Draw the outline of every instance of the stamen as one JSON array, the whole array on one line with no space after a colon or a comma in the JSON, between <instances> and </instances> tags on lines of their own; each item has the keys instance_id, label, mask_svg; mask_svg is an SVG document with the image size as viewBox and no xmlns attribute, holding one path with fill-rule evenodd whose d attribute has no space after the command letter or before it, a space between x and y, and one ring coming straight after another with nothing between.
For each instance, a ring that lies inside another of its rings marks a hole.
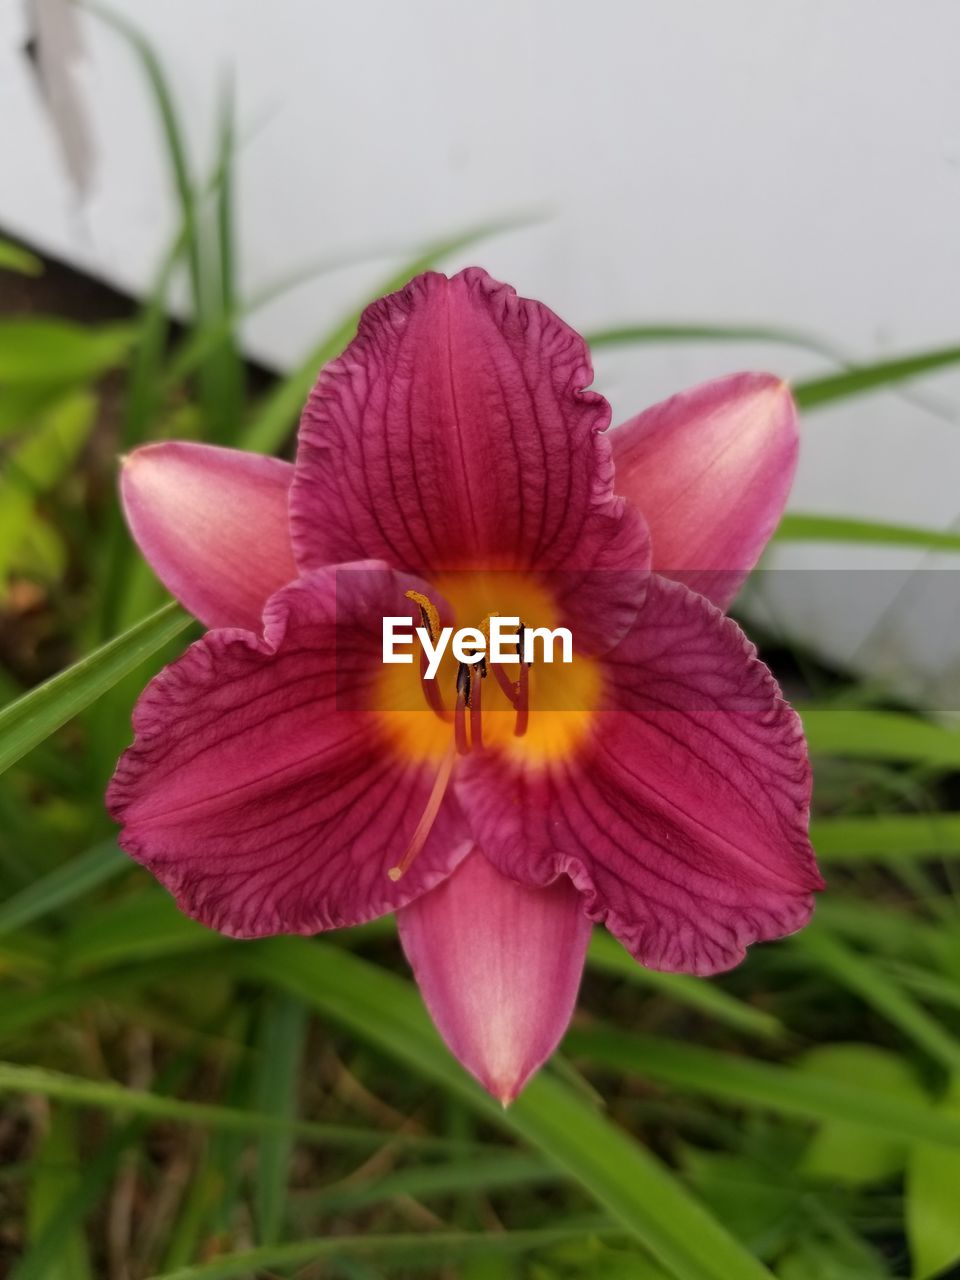
<instances>
[{"instance_id":1,"label":"stamen","mask_svg":"<svg viewBox=\"0 0 960 1280\"><path fill-rule=\"evenodd\" d=\"M388 870L387 874L393 882L399 881L424 847L434 824L449 783L455 757L455 753L452 747L443 758L423 813L414 832L409 845L400 863Z\"/></svg>"},{"instance_id":2,"label":"stamen","mask_svg":"<svg viewBox=\"0 0 960 1280\"><path fill-rule=\"evenodd\" d=\"M442 721L449 722L450 715L446 708L439 682L436 678L428 679L426 675L429 662L426 652L421 647L420 656L420 669L421 687L428 706Z\"/></svg>"},{"instance_id":3,"label":"stamen","mask_svg":"<svg viewBox=\"0 0 960 1280\"><path fill-rule=\"evenodd\" d=\"M527 730L529 718L529 669L527 664L521 661L517 689L517 699L515 704L517 712L514 730L515 737L523 737Z\"/></svg>"},{"instance_id":4,"label":"stamen","mask_svg":"<svg viewBox=\"0 0 960 1280\"><path fill-rule=\"evenodd\" d=\"M492 662L489 665L502 691L514 708L518 706L517 697L517 687L514 682L510 680L500 665Z\"/></svg>"},{"instance_id":5,"label":"stamen","mask_svg":"<svg viewBox=\"0 0 960 1280\"><path fill-rule=\"evenodd\" d=\"M470 686L470 728L471 748L476 751L481 751L483 747L482 724L482 673L471 667L469 676Z\"/></svg>"},{"instance_id":6,"label":"stamen","mask_svg":"<svg viewBox=\"0 0 960 1280\"><path fill-rule=\"evenodd\" d=\"M421 686L428 706L440 719L449 722L449 717L437 679L426 679L428 660L426 653L421 645L420 662ZM441 630L439 612L429 597L415 590L408 590L404 596L417 604L420 612L422 625L429 635L432 644L436 644Z\"/></svg>"},{"instance_id":7,"label":"stamen","mask_svg":"<svg viewBox=\"0 0 960 1280\"><path fill-rule=\"evenodd\" d=\"M454 728L455 746L458 753L465 756L469 751L469 744L467 735L465 711L469 701L469 686L470 682L469 669L466 664L460 663L457 674L457 691L454 715Z\"/></svg>"},{"instance_id":8,"label":"stamen","mask_svg":"<svg viewBox=\"0 0 960 1280\"><path fill-rule=\"evenodd\" d=\"M427 596L414 590L405 591L405 597L411 600L419 606L423 625L430 636L431 642L435 644L441 630L440 617L437 608Z\"/></svg>"}]
</instances>

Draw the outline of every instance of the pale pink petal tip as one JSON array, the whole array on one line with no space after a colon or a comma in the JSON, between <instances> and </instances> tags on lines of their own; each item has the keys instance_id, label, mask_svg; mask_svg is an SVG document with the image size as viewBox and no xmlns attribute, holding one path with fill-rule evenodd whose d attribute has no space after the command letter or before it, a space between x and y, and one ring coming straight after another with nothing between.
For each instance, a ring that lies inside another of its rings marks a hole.
<instances>
[{"instance_id":1,"label":"pale pink petal tip","mask_svg":"<svg viewBox=\"0 0 960 1280\"><path fill-rule=\"evenodd\" d=\"M121 459L120 491L125 517L139 548L162 583L192 613L209 627L238 626L259 631L264 602L297 576L288 530L287 497L294 470L290 463L237 450L184 442L166 442L143 446Z\"/></svg>"},{"instance_id":2,"label":"pale pink petal tip","mask_svg":"<svg viewBox=\"0 0 960 1280\"><path fill-rule=\"evenodd\" d=\"M543 889L523 885L499 873L479 851L474 851L447 880L397 913L401 940L428 1008L447 1045L468 1071L506 1108L554 1050L569 1024L579 987L590 930L579 895L565 876Z\"/></svg>"},{"instance_id":3,"label":"pale pink petal tip","mask_svg":"<svg viewBox=\"0 0 960 1280\"><path fill-rule=\"evenodd\" d=\"M795 404L787 384L772 375L743 373L708 382L653 406L609 434L616 466L615 490L639 507L650 527L654 567L660 574L680 580L725 609L758 559L782 515L794 477L799 439Z\"/></svg>"}]
</instances>

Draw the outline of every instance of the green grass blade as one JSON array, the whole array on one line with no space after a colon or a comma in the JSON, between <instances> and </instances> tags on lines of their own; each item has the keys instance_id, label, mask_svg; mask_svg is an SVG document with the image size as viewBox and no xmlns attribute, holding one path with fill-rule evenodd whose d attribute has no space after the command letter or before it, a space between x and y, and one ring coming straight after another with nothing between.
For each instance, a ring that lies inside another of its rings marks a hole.
<instances>
[{"instance_id":1,"label":"green grass blade","mask_svg":"<svg viewBox=\"0 0 960 1280\"><path fill-rule=\"evenodd\" d=\"M429 1234L337 1236L248 1250L154 1276L149 1280L232 1280L277 1269L303 1266L326 1259L367 1258L386 1264L392 1262L414 1267L422 1275L424 1266L432 1268L482 1254L503 1257L526 1254L589 1238L616 1238L624 1236L622 1230L599 1219L589 1223L529 1230L483 1234L476 1232L438 1232Z\"/></svg>"},{"instance_id":2,"label":"green grass blade","mask_svg":"<svg viewBox=\"0 0 960 1280\"><path fill-rule=\"evenodd\" d=\"M254 1098L257 1109L291 1125L296 1119L300 1067L303 1055L307 1023L307 1009L298 998L281 993L267 995L261 1020L259 1049L254 1079ZM255 1185L259 1239L262 1245L273 1245L281 1238L292 1141L292 1131L288 1130L264 1136L259 1145Z\"/></svg>"},{"instance_id":3,"label":"green grass blade","mask_svg":"<svg viewBox=\"0 0 960 1280\"><path fill-rule=\"evenodd\" d=\"M934 1018L901 989L886 969L879 969L867 958L834 937L818 923L791 939L791 945L821 965L834 981L852 990L935 1060L952 1072L960 1070L960 1043Z\"/></svg>"},{"instance_id":4,"label":"green grass blade","mask_svg":"<svg viewBox=\"0 0 960 1280\"><path fill-rule=\"evenodd\" d=\"M0 1062L0 1093L37 1093L76 1107L103 1109L114 1113L204 1127L219 1131L243 1134L253 1137L265 1134L290 1134L302 1142L348 1150L376 1150L389 1141L424 1150L449 1150L453 1144L445 1140L386 1133L382 1130L298 1121L236 1107L184 1101L161 1094L130 1088L115 1082L89 1079L39 1067Z\"/></svg>"},{"instance_id":5,"label":"green grass blade","mask_svg":"<svg viewBox=\"0 0 960 1280\"><path fill-rule=\"evenodd\" d=\"M814 753L865 760L887 760L911 762L947 769L960 768L960 732L921 718L893 712L800 707L800 712L809 746Z\"/></svg>"},{"instance_id":6,"label":"green grass blade","mask_svg":"<svg viewBox=\"0 0 960 1280\"><path fill-rule=\"evenodd\" d=\"M96 378L125 361L134 343L136 332L135 325L115 324L103 326L82 325L58 318L34 315L0 319L0 381L6 385L85 382Z\"/></svg>"},{"instance_id":7,"label":"green grass blade","mask_svg":"<svg viewBox=\"0 0 960 1280\"><path fill-rule=\"evenodd\" d=\"M741 1032L766 1038L776 1038L784 1033L784 1026L775 1016L746 1004L710 981L686 975L665 973L647 969L637 963L613 937L600 930L595 930L588 950L588 963L592 968L621 977L638 985L654 990L680 1004L694 1009Z\"/></svg>"},{"instance_id":8,"label":"green grass blade","mask_svg":"<svg viewBox=\"0 0 960 1280\"><path fill-rule=\"evenodd\" d=\"M154 50L135 25L119 14L90 0L84 0L83 7L114 29L129 45L137 56L154 98L168 154L174 185L180 204L185 231L185 244L196 316L199 321L203 311L203 287L199 239L197 227L195 198L183 132L167 78Z\"/></svg>"},{"instance_id":9,"label":"green grass blade","mask_svg":"<svg viewBox=\"0 0 960 1280\"><path fill-rule=\"evenodd\" d=\"M761 342L792 346L843 363L847 363L830 344L812 335L800 331L773 325L725 324L698 322L681 323L651 323L613 327L588 334L586 340L591 349L655 343L690 342Z\"/></svg>"},{"instance_id":10,"label":"green grass blade","mask_svg":"<svg viewBox=\"0 0 960 1280\"><path fill-rule=\"evenodd\" d=\"M509 1110L504 1110L469 1077L442 1046L411 984L331 945L292 939L273 939L248 952L251 973L293 993L425 1077L452 1091L481 1115L519 1137L551 1159L656 1256L678 1280L769 1280L769 1272L728 1234L725 1228L692 1198L657 1159L563 1084L541 1073Z\"/></svg>"},{"instance_id":11,"label":"green grass blade","mask_svg":"<svg viewBox=\"0 0 960 1280\"><path fill-rule=\"evenodd\" d=\"M891 859L895 860L960 855L960 813L925 813L868 815L859 817L822 819L811 824L811 837L820 859L833 864L853 863L873 859Z\"/></svg>"},{"instance_id":12,"label":"green grass blade","mask_svg":"<svg viewBox=\"0 0 960 1280\"><path fill-rule=\"evenodd\" d=\"M0 238L0 270L11 271L30 276L40 276L43 271L43 264L40 258L19 245L5 239Z\"/></svg>"},{"instance_id":13,"label":"green grass blade","mask_svg":"<svg viewBox=\"0 0 960 1280\"><path fill-rule=\"evenodd\" d=\"M383 1203L397 1197L427 1198L456 1196L466 1191L479 1191L489 1195L492 1191L532 1185L544 1185L567 1179L565 1175L543 1158L522 1154L505 1153L488 1156L478 1154L467 1160L428 1163L385 1175L376 1170L368 1181L336 1185L296 1194L293 1206L295 1210L328 1213Z\"/></svg>"},{"instance_id":14,"label":"green grass blade","mask_svg":"<svg viewBox=\"0 0 960 1280\"><path fill-rule=\"evenodd\" d=\"M857 1085L815 1076L786 1067L650 1036L605 1029L571 1030L564 1043L567 1052L580 1059L701 1096L733 1102L747 1108L818 1121L846 1121L905 1142L929 1141L949 1148L960 1148L960 1117L945 1118L936 1108L870 1093Z\"/></svg>"},{"instance_id":15,"label":"green grass blade","mask_svg":"<svg viewBox=\"0 0 960 1280\"><path fill-rule=\"evenodd\" d=\"M72 1115L66 1111L54 1111L50 1118L49 1127L31 1167L28 1213L29 1235L31 1243L42 1237L65 1197L74 1193L83 1176ZM52 1260L44 1280L91 1280L93 1275L82 1223L77 1223L74 1229L60 1238L58 1256Z\"/></svg>"},{"instance_id":16,"label":"green grass blade","mask_svg":"<svg viewBox=\"0 0 960 1280\"><path fill-rule=\"evenodd\" d=\"M932 551L960 552L960 533L840 517L789 513L783 517L775 535L776 541L822 541L890 545Z\"/></svg>"},{"instance_id":17,"label":"green grass blade","mask_svg":"<svg viewBox=\"0 0 960 1280\"><path fill-rule=\"evenodd\" d=\"M110 689L151 655L189 626L192 620L179 606L171 602L140 623L41 685L25 694L0 712L0 774Z\"/></svg>"},{"instance_id":18,"label":"green grass blade","mask_svg":"<svg viewBox=\"0 0 960 1280\"><path fill-rule=\"evenodd\" d=\"M858 366L833 374L797 383L793 387L794 398L802 409L811 409L899 383L952 365L960 362L960 347L953 346Z\"/></svg>"},{"instance_id":19,"label":"green grass blade","mask_svg":"<svg viewBox=\"0 0 960 1280\"><path fill-rule=\"evenodd\" d=\"M130 866L130 861L118 848L114 840L110 840L67 862L55 870L35 881L20 892L0 904L0 937L31 923L49 913L60 909Z\"/></svg>"}]
</instances>

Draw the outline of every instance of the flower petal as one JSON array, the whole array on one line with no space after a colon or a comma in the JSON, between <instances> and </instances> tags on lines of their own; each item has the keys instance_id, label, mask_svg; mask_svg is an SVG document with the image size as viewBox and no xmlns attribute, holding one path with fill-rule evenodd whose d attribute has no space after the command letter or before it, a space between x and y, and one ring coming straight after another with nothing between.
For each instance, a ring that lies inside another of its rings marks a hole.
<instances>
[{"instance_id":1,"label":"flower petal","mask_svg":"<svg viewBox=\"0 0 960 1280\"><path fill-rule=\"evenodd\" d=\"M651 531L654 569L667 577L676 578L726 609L757 560L781 517L792 482L799 450L796 409L787 385L773 376L746 373L719 379L680 394L647 410L609 434L616 466L614 489L631 500L643 512Z\"/></svg>"},{"instance_id":2,"label":"flower petal","mask_svg":"<svg viewBox=\"0 0 960 1280\"><path fill-rule=\"evenodd\" d=\"M398 755L367 698L380 667L382 614L414 614L402 592L412 582L379 565L322 570L277 593L266 606L264 638L234 628L211 631L149 685L134 710L135 744L123 755L107 794L108 808L123 827L119 843L173 891L182 909L220 931L245 938L281 932L308 933L358 923L396 909L441 881L470 849L454 797L445 796L425 844L409 871L395 882L387 873L402 859L431 797L439 766Z\"/></svg>"},{"instance_id":3,"label":"flower petal","mask_svg":"<svg viewBox=\"0 0 960 1280\"><path fill-rule=\"evenodd\" d=\"M608 925L640 962L652 968L708 974L736 965L750 942L782 936L806 924L812 909L812 891L822 886L807 836L810 772L800 721L781 697L772 677L736 625L686 587L652 575L645 603L630 634L604 660L608 685L606 707L596 713L589 737L574 758L534 771L502 757L466 758L457 791L478 843L501 870L530 884L546 884L565 871L583 895L588 914Z\"/></svg>"},{"instance_id":4,"label":"flower petal","mask_svg":"<svg viewBox=\"0 0 960 1280\"><path fill-rule=\"evenodd\" d=\"M545 888L534 888L505 877L476 849L445 882L398 912L399 935L430 1013L451 1051L491 1094L507 1106L554 1049L564 1033L573 1012L591 930L580 896L564 875Z\"/></svg>"},{"instance_id":5,"label":"flower petal","mask_svg":"<svg viewBox=\"0 0 960 1280\"><path fill-rule=\"evenodd\" d=\"M610 446L601 432L609 423L609 406L598 394L584 390L594 376L584 341L542 304L523 299L476 268L449 279L435 272L419 276L401 291L375 303L363 314L356 339L321 375L303 414L291 504L291 524L297 562L304 569L368 556L425 576L446 569L588 569L601 564L596 545L620 537L617 525L625 504L612 501ZM641 567L646 568L645 528L641 540Z\"/></svg>"},{"instance_id":6,"label":"flower petal","mask_svg":"<svg viewBox=\"0 0 960 1280\"><path fill-rule=\"evenodd\" d=\"M142 552L161 581L186 608L209 627L240 626L260 631L262 607L272 594L297 576L289 536L287 502L294 469L290 463L237 450L184 442L167 442L140 447L124 459L120 482L122 502L129 527Z\"/></svg>"}]
</instances>

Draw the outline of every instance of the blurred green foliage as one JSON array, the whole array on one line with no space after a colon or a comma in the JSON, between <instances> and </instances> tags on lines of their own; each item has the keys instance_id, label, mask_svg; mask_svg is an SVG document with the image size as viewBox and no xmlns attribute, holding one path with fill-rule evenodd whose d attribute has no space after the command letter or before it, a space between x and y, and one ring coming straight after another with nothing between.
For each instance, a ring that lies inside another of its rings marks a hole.
<instances>
[{"instance_id":1,"label":"blurred green foliage","mask_svg":"<svg viewBox=\"0 0 960 1280\"><path fill-rule=\"evenodd\" d=\"M181 648L192 624L142 566L120 522L112 479L116 452L172 433L264 451L286 450L315 371L350 339L357 313L320 338L288 376L253 394L239 348L238 325L256 303L238 297L231 196L236 146L230 98L224 95L215 172L195 179L162 69L134 31L122 28L153 86L166 136L181 224L149 298L130 323L95 326L36 316L0 320L0 694L0 1095L0 1270L14 1280L301 1275L630 1280L879 1280L940 1275L960 1260L960 1093L960 941L958 897L960 734L917 708L888 709L868 691L843 686L802 706L816 766L818 809L813 832L831 884L814 925L797 939L754 951L740 970L713 981L643 971L605 934L594 939L580 1011L562 1052L507 1113L476 1087L439 1043L401 961L389 921L330 938L229 942L180 915L163 892L117 850L101 801L105 783L129 735L129 709L147 677ZM802 345L835 367L796 388L807 409L891 385L959 360L956 348L859 367L835 358L829 344L779 329L648 324L594 335L594 344L759 339ZM956 551L955 536L824 516L791 515L780 536L856 540ZM383 281L382 293L500 228L484 226L422 249ZM180 270L190 283L193 317L184 331L168 322L167 293ZM0 240L0 270L38 274L38 259Z\"/></svg>"}]
</instances>

